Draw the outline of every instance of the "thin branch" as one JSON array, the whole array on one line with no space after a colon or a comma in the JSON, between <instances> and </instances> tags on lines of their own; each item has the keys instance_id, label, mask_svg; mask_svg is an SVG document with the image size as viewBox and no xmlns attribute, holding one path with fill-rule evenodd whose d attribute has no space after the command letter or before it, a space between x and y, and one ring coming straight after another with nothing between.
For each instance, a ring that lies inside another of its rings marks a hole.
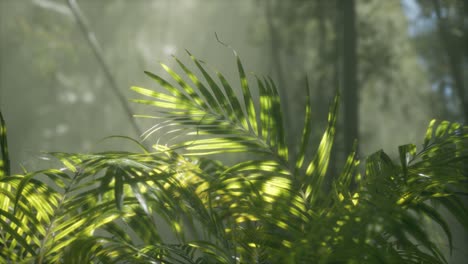
<instances>
[{"instance_id":1,"label":"thin branch","mask_svg":"<svg viewBox=\"0 0 468 264\"><path fill-rule=\"evenodd\" d=\"M46 0L32 0L32 3L48 10L56 12L65 16L69 18L73 19L73 15L72 13L66 5L60 4L52 1Z\"/></svg>"},{"instance_id":2,"label":"thin branch","mask_svg":"<svg viewBox=\"0 0 468 264\"><path fill-rule=\"evenodd\" d=\"M104 59L102 53L102 51L95 35L90 29L88 25L75 0L67 0L67 3L74 16L76 20L78 25L86 39L96 58L103 71L106 78L110 85L110 87L122 106L130 121L131 125L138 135L143 134L141 129L136 122L133 116L132 111L125 97L119 89L115 80L115 79L111 73L109 68Z\"/></svg>"}]
</instances>

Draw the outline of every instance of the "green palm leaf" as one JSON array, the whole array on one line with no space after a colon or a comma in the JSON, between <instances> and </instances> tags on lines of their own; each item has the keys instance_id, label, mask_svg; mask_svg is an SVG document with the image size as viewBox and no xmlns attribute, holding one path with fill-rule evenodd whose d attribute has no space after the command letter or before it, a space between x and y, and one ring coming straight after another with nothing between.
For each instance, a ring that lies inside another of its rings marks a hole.
<instances>
[{"instance_id":1,"label":"green palm leaf","mask_svg":"<svg viewBox=\"0 0 468 264\"><path fill-rule=\"evenodd\" d=\"M165 134L181 133L185 136L197 136L196 140L186 140L179 136L174 136L181 139L171 148L183 148L188 154L197 155L215 154L226 152L251 152L264 153L275 156L287 163L288 153L279 100L279 96L271 80L257 80L261 96L257 102L261 111L256 111L254 102L243 66L238 56L236 55L242 94L243 107L232 88L221 73L217 73L222 86L220 86L212 79L199 60L192 55L188 53L197 67L201 72L208 84L206 85L176 57L176 61L186 75L195 84L194 88L171 69L163 64L163 67L181 88L176 88L160 77L153 74L147 73L172 95L164 94L139 87L131 87L134 91L153 98L153 100L133 100L136 102L156 106L158 111L165 119L164 124L156 125L145 134L151 134L161 129L173 126L183 128L171 130Z\"/></svg>"},{"instance_id":2,"label":"green palm leaf","mask_svg":"<svg viewBox=\"0 0 468 264\"><path fill-rule=\"evenodd\" d=\"M329 111L328 124L314 155L310 157L309 139L312 129L310 91L306 86L305 120L296 160L290 160L279 94L271 79L254 76L258 90L258 98L254 97L239 56L234 52L240 81L238 98L235 89L219 71L213 78L203 62L187 52L199 72L199 76L177 58L174 59L184 74L179 74L164 64L161 65L177 86L152 73L145 72L166 91L161 92L139 87L131 87L134 91L149 98L133 100L153 107L157 114L141 116L157 120L156 124L142 135L146 141L154 134L161 134L151 152L135 139L142 152L112 151L88 154L48 153L62 163L61 168L11 175L6 142L6 128L0 112L0 144L2 156L0 182L0 262L75 263L307 263L312 260L321 263L446 263L446 255L421 223L423 218L440 227L452 248L452 230L438 208L443 207L468 229L468 209L460 196L468 193L466 170L468 136L465 132L467 128L455 123L431 121L421 150L412 144L399 146L399 162L395 162L382 150L366 158L365 173L361 171L355 148L349 155L340 174L331 176L327 171L335 135L339 96L335 97ZM257 156L229 166L204 156L229 152L248 152Z\"/></svg>"},{"instance_id":3,"label":"green palm leaf","mask_svg":"<svg viewBox=\"0 0 468 264\"><path fill-rule=\"evenodd\" d=\"M7 138L7 134L5 121L2 114L1 109L0 111L0 151L1 155L0 164L0 177L2 177L7 176L11 174L10 167L10 163L8 151Z\"/></svg>"}]
</instances>

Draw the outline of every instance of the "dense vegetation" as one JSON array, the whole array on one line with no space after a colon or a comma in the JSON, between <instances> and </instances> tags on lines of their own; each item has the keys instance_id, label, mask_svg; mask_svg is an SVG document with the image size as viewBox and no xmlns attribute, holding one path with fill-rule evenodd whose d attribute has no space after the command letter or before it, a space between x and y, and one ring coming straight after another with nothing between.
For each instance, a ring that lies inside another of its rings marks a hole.
<instances>
[{"instance_id":1,"label":"dense vegetation","mask_svg":"<svg viewBox=\"0 0 468 264\"><path fill-rule=\"evenodd\" d=\"M362 167L355 152L347 153L348 157L340 173L327 173L334 141L340 95L332 101L328 117L328 124L318 146L311 146L308 138L317 128L311 121L312 105L308 86L303 93L307 95L302 136L293 150L288 147L286 136L287 132L280 97L272 79L255 77L256 89L252 89L240 60L236 54L241 92L239 96L221 73L211 74L205 64L188 53L198 74L177 59L184 77L162 64L177 86L152 73L145 73L165 89L166 93L139 87L131 88L146 98L133 100L151 107L143 117L154 119L156 124L145 132L145 141L123 138L118 140L130 140L140 147L140 152L112 151L88 154L47 153L63 164L57 168L14 174L10 172L5 121L1 118L0 223L0 261L4 263L447 263L440 241L435 241L425 224L432 223L442 230L451 248L452 236L446 215L451 214L467 230L468 209L460 197L468 193L466 167L468 161L466 128L456 123L431 121L421 147L417 150L414 144L399 146L399 162L394 162L384 151L378 151L368 157ZM231 152L244 153L245 159L232 166L208 157ZM164 136L154 139L151 134L161 130ZM153 142L151 149L145 146L145 142Z\"/></svg>"}]
</instances>

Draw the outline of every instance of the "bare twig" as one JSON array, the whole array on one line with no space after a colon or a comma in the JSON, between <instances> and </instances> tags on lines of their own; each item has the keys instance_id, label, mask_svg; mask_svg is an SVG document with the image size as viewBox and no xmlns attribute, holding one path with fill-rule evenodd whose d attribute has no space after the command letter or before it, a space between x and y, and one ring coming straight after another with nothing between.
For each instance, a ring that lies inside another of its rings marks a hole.
<instances>
[{"instance_id":1,"label":"bare twig","mask_svg":"<svg viewBox=\"0 0 468 264\"><path fill-rule=\"evenodd\" d=\"M106 78L109 83L113 93L117 96L117 98L122 106L129 119L131 125L138 135L142 135L142 131L136 122L133 116L132 111L125 97L119 89L115 80L115 79L111 73L109 68L104 59L102 53L102 51L95 35L90 29L90 28L86 22L85 18L81 12L79 7L76 2L76 0L66 0L68 5L74 16L76 20L78 25L86 39L94 54L99 64L103 71Z\"/></svg>"}]
</instances>

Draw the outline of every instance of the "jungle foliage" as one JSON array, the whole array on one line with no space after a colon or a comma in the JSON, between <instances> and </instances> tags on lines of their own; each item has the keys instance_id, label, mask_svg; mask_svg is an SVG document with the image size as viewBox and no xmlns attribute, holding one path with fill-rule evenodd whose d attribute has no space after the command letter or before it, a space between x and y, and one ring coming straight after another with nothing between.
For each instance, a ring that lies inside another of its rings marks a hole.
<instances>
[{"instance_id":1,"label":"jungle foliage","mask_svg":"<svg viewBox=\"0 0 468 264\"><path fill-rule=\"evenodd\" d=\"M288 148L287 135L278 89L270 78L253 77L257 89L252 89L240 60L236 54L241 94L218 72L212 73L203 62L188 53L198 74L176 58L183 75L162 64L174 84L157 75L146 72L165 92L138 87L131 88L144 97L132 101L150 106L147 114L139 117L154 119L156 124L145 132L143 142L128 138L140 147L140 152L114 151L87 154L47 153L62 163L61 167L16 174L10 172L5 121L1 118L0 217L0 262L5 263L447 263L441 244L435 241L424 224L430 222L440 227L452 249L451 230L443 209L468 229L468 209L462 199L468 192L466 171L468 160L466 127L456 123L431 121L421 147L411 144L399 146L399 162L394 162L384 151L378 151L368 157L362 170L356 152L350 152L340 174L327 173L335 134L339 95L332 101L328 117L328 124L318 146L310 146L308 139L314 127L310 119L313 109L308 86L304 91L307 97L302 137L296 142L298 151ZM246 153L245 159L230 166L208 157L213 154L223 154L232 152ZM165 135L153 141L152 134L163 130ZM316 149L313 156L308 155L310 147ZM150 149L142 143L154 142Z\"/></svg>"}]
</instances>

